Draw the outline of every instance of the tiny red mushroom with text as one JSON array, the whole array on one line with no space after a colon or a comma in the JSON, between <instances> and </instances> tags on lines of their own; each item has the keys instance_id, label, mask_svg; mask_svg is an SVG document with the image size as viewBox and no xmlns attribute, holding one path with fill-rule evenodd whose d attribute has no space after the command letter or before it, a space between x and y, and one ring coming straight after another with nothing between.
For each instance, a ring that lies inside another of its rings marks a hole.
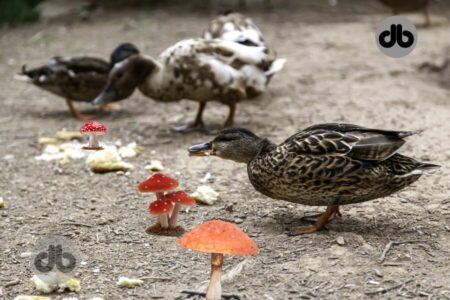
<instances>
[{"instance_id":1,"label":"tiny red mushroom with text","mask_svg":"<svg viewBox=\"0 0 450 300\"><path fill-rule=\"evenodd\" d=\"M173 210L170 216L169 223L169 228L173 229L177 228L177 220L179 212L181 205L191 206L195 204L195 200L186 193L183 191L175 191L177 192L172 192L168 193L164 196L166 200L171 202L175 205Z\"/></svg>"},{"instance_id":2,"label":"tiny red mushroom with text","mask_svg":"<svg viewBox=\"0 0 450 300\"><path fill-rule=\"evenodd\" d=\"M89 121L82 125L80 129L80 133L84 134L89 136L89 142L88 146L83 147L83 149L92 150L100 150L104 149L99 145L98 138L99 137L97 136L106 134L107 130L106 126L100 122L96 121Z\"/></svg>"},{"instance_id":3,"label":"tiny red mushroom with text","mask_svg":"<svg viewBox=\"0 0 450 300\"><path fill-rule=\"evenodd\" d=\"M223 254L238 256L247 256L255 254L259 251L257 244L249 237L237 226L231 223L219 220L211 220L200 225L184 235L179 240L179 244L184 248L202 252L211 253L211 270L210 281L206 295L206 300L221 300L221 274L223 262Z\"/></svg>"},{"instance_id":4,"label":"tiny red mushroom with text","mask_svg":"<svg viewBox=\"0 0 450 300\"><path fill-rule=\"evenodd\" d=\"M178 181L172 178L161 173L156 173L138 185L138 190L144 193L151 192L155 192L157 200L154 203L159 200L168 202L164 199L164 192L169 191L175 189L179 185ZM159 215L159 224L154 225L148 228L146 232L151 232L156 233L162 230L166 230L168 227L168 218L170 211L167 213ZM163 203L157 202L161 205ZM169 204L173 207L172 203Z\"/></svg>"}]
</instances>

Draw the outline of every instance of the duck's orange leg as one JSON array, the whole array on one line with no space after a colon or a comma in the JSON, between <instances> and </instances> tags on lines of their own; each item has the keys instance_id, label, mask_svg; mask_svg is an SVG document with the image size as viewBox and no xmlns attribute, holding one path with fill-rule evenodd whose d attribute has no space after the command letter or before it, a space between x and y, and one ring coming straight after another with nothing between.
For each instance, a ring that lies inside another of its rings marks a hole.
<instances>
[{"instance_id":1,"label":"duck's orange leg","mask_svg":"<svg viewBox=\"0 0 450 300\"><path fill-rule=\"evenodd\" d=\"M229 110L230 108L229 114L226 121L224 126L225 128L228 127L232 126L234 123L234 119L236 108L236 104L235 102L231 102L229 105Z\"/></svg>"},{"instance_id":2,"label":"duck's orange leg","mask_svg":"<svg viewBox=\"0 0 450 300\"><path fill-rule=\"evenodd\" d=\"M303 220L309 222L313 222L313 223L317 222L320 217L323 213L316 213L318 214L307 215L301 218ZM342 217L342 213L340 211L340 207L338 206L337 210L330 216L329 221L331 221L338 217Z\"/></svg>"},{"instance_id":3,"label":"duck's orange leg","mask_svg":"<svg viewBox=\"0 0 450 300\"><path fill-rule=\"evenodd\" d=\"M291 228L289 232L289 235L297 235L302 234L313 233L320 230L324 228L326 224L340 214L338 205L330 205L332 206L327 206L327 208L325 212L319 215L319 217L316 222L312 225L308 226L299 226Z\"/></svg>"},{"instance_id":4,"label":"duck's orange leg","mask_svg":"<svg viewBox=\"0 0 450 300\"><path fill-rule=\"evenodd\" d=\"M82 120L88 120L92 118L94 116L88 115L86 115L79 112L74 106L71 100L67 99L66 98L66 103L69 108L70 111L75 118Z\"/></svg>"}]
</instances>

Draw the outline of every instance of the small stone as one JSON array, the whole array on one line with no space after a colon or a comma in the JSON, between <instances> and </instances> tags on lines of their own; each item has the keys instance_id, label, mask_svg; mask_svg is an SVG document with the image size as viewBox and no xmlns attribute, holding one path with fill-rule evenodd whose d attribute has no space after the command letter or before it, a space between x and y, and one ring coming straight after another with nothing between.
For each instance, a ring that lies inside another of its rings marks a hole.
<instances>
[{"instance_id":1,"label":"small stone","mask_svg":"<svg viewBox=\"0 0 450 300\"><path fill-rule=\"evenodd\" d=\"M160 171L164 170L164 167L161 161L157 160L151 160L149 164L144 167L145 170L149 170L154 172L156 171Z\"/></svg>"},{"instance_id":2,"label":"small stone","mask_svg":"<svg viewBox=\"0 0 450 300\"><path fill-rule=\"evenodd\" d=\"M383 275L379 269L375 269L373 270L375 275L381 278L382 276L383 278Z\"/></svg>"},{"instance_id":3,"label":"small stone","mask_svg":"<svg viewBox=\"0 0 450 300\"><path fill-rule=\"evenodd\" d=\"M20 253L20 257L22 258L26 258L31 257L32 253L33 252L22 252L24 253Z\"/></svg>"},{"instance_id":4,"label":"small stone","mask_svg":"<svg viewBox=\"0 0 450 300\"><path fill-rule=\"evenodd\" d=\"M5 207L5 203L2 197L0 197L0 209Z\"/></svg>"},{"instance_id":5,"label":"small stone","mask_svg":"<svg viewBox=\"0 0 450 300\"><path fill-rule=\"evenodd\" d=\"M233 221L234 223L239 224L243 223L245 221L241 218L235 218Z\"/></svg>"},{"instance_id":6,"label":"small stone","mask_svg":"<svg viewBox=\"0 0 450 300\"><path fill-rule=\"evenodd\" d=\"M341 246L344 246L346 244L345 240L342 236L338 236L336 240L337 244Z\"/></svg>"},{"instance_id":7,"label":"small stone","mask_svg":"<svg viewBox=\"0 0 450 300\"><path fill-rule=\"evenodd\" d=\"M124 288L132 288L141 286L143 284L143 280L139 279L124 277L120 276L122 277L119 277L118 282L115 284L119 287Z\"/></svg>"}]
</instances>

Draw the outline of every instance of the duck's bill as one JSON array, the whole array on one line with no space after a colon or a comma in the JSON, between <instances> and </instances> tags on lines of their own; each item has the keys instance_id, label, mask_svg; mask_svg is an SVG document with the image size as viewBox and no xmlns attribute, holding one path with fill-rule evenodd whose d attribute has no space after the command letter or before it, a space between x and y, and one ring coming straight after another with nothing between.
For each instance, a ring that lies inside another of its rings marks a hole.
<instances>
[{"instance_id":1,"label":"duck's bill","mask_svg":"<svg viewBox=\"0 0 450 300\"><path fill-rule=\"evenodd\" d=\"M108 86L91 102L95 105L102 105L113 102L117 100L117 94L115 90L109 86Z\"/></svg>"},{"instance_id":2,"label":"duck's bill","mask_svg":"<svg viewBox=\"0 0 450 300\"><path fill-rule=\"evenodd\" d=\"M188 151L190 156L207 156L214 155L214 151L213 144L210 142L208 143L199 144L189 147Z\"/></svg>"}]
</instances>

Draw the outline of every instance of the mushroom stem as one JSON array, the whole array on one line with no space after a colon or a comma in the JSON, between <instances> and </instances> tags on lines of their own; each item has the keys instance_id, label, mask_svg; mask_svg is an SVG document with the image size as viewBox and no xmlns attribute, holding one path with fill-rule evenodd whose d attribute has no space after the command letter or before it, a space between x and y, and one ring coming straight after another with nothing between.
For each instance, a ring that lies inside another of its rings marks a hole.
<instances>
[{"instance_id":1,"label":"mushroom stem","mask_svg":"<svg viewBox=\"0 0 450 300\"><path fill-rule=\"evenodd\" d=\"M211 274L210 281L207 292L206 296L206 300L220 300L222 292L221 287L221 274L223 262L223 254L217 253L212 253L211 256Z\"/></svg>"},{"instance_id":2,"label":"mushroom stem","mask_svg":"<svg viewBox=\"0 0 450 300\"><path fill-rule=\"evenodd\" d=\"M175 204L169 219L169 228L175 228L177 224L177 220L180 208L181 208L181 205L177 203Z\"/></svg>"},{"instance_id":3,"label":"mushroom stem","mask_svg":"<svg viewBox=\"0 0 450 300\"><path fill-rule=\"evenodd\" d=\"M96 134L89 134L89 147L92 148L99 148L99 146L98 139Z\"/></svg>"},{"instance_id":4,"label":"mushroom stem","mask_svg":"<svg viewBox=\"0 0 450 300\"><path fill-rule=\"evenodd\" d=\"M161 226L161 228L164 228L165 229L169 227L168 218L168 214L163 214L159 216L159 222Z\"/></svg>"},{"instance_id":5,"label":"mushroom stem","mask_svg":"<svg viewBox=\"0 0 450 300\"><path fill-rule=\"evenodd\" d=\"M169 227L169 223L168 214L163 214L159 216L159 222L161 226L161 228L163 228L165 229ZM158 199L162 199L164 197L164 193L162 192L156 192L156 198Z\"/></svg>"}]
</instances>

